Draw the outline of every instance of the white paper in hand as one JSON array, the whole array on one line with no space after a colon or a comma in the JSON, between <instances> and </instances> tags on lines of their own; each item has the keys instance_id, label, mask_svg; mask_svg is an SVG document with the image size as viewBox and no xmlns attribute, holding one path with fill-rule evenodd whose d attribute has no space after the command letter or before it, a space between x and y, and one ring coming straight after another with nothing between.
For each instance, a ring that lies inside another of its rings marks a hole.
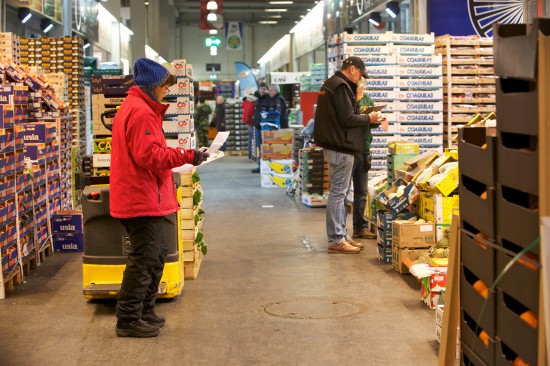
<instances>
[{"instance_id":1,"label":"white paper in hand","mask_svg":"<svg viewBox=\"0 0 550 366\"><path fill-rule=\"evenodd\" d=\"M199 166L206 164L225 156L224 152L219 150L223 145L227 139L229 135L228 131L224 132L219 132L216 136L213 142L210 147L206 151L210 155L207 160L200 165ZM173 172L178 173L183 173L192 169L194 165L190 164L184 164L184 165L172 169ZM204 151L204 147L200 149Z\"/></svg>"}]
</instances>

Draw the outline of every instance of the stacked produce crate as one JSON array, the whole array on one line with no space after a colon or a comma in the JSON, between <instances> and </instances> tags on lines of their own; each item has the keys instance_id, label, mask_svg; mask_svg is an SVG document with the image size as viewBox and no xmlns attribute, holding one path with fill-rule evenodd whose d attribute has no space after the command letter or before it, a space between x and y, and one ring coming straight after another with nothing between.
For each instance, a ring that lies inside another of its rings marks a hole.
<instances>
[{"instance_id":1,"label":"stacked produce crate","mask_svg":"<svg viewBox=\"0 0 550 366\"><path fill-rule=\"evenodd\" d=\"M302 196L302 203L309 207L325 207L327 203L327 196L330 188L330 184L328 170L328 163L325 158L322 148L309 147L299 150L299 177L300 189Z\"/></svg>"},{"instance_id":2,"label":"stacked produce crate","mask_svg":"<svg viewBox=\"0 0 550 366\"><path fill-rule=\"evenodd\" d=\"M109 176L111 145L111 131L102 123L101 114L109 110L113 110L120 106L124 100L130 87L134 84L132 75L120 76L109 76L91 75L92 109L93 151L91 169L88 173L93 177L98 177ZM114 118L114 114L104 117L105 125L111 126Z\"/></svg>"},{"instance_id":3,"label":"stacked produce crate","mask_svg":"<svg viewBox=\"0 0 550 366\"><path fill-rule=\"evenodd\" d=\"M248 130L242 119L242 104L241 100L231 99L226 101L226 131L230 132L226 145L227 151L229 153L246 154L248 151Z\"/></svg>"},{"instance_id":4,"label":"stacked produce crate","mask_svg":"<svg viewBox=\"0 0 550 366\"><path fill-rule=\"evenodd\" d=\"M12 60L15 64L21 64L21 56L20 37L13 33L8 32L4 33L0 33L0 54L7 58Z\"/></svg>"},{"instance_id":5,"label":"stacked produce crate","mask_svg":"<svg viewBox=\"0 0 550 366\"><path fill-rule=\"evenodd\" d=\"M196 279L203 257L207 252L207 248L203 237L202 228L204 216L204 211L202 208L202 186L196 168L192 169L184 173L175 174L177 189L177 197L179 205L179 209L177 218L178 224L178 239L181 256L183 255L185 279Z\"/></svg>"},{"instance_id":6,"label":"stacked produce crate","mask_svg":"<svg viewBox=\"0 0 550 366\"><path fill-rule=\"evenodd\" d=\"M443 55L444 93L445 98L444 105L445 135L444 139L446 148L456 146L452 138L464 124L470 121L473 115L477 113L488 114L495 111L495 83L493 63L493 39L488 37L470 36L452 36L447 35L436 38L436 53Z\"/></svg>"},{"instance_id":7,"label":"stacked produce crate","mask_svg":"<svg viewBox=\"0 0 550 366\"><path fill-rule=\"evenodd\" d=\"M388 185L392 184L396 179L397 171L405 169L405 162L410 159L418 155L419 151L419 145L415 143L390 143L387 156L387 181Z\"/></svg>"},{"instance_id":8,"label":"stacked produce crate","mask_svg":"<svg viewBox=\"0 0 550 366\"><path fill-rule=\"evenodd\" d=\"M310 65L310 74L302 76L300 86L302 92L306 92L311 91L317 92L326 78L326 69L327 65L324 63L314 63Z\"/></svg>"},{"instance_id":9,"label":"stacked produce crate","mask_svg":"<svg viewBox=\"0 0 550 366\"><path fill-rule=\"evenodd\" d=\"M0 87L0 161L0 216L2 220L1 241L2 270L0 278L0 297L3 297L3 286L6 282L8 289L13 287L13 283L21 280L22 268L27 270L33 265L38 264L47 250L51 250L51 230L49 218L58 210L72 208L71 129L72 118L62 111L64 105L47 86L48 82L45 78L35 74L6 58L0 56L0 73L4 82ZM37 73L42 75L42 70L37 68ZM24 163L26 158L30 159L28 163Z\"/></svg>"},{"instance_id":10,"label":"stacked produce crate","mask_svg":"<svg viewBox=\"0 0 550 366\"><path fill-rule=\"evenodd\" d=\"M177 83L171 87L166 99L169 103L168 109L165 115L163 126L165 133L167 145L171 147L180 147L186 149L196 149L196 140L193 115L194 115L194 104L193 69L191 64L187 63L185 59L178 59L171 62L171 72L177 77Z\"/></svg>"},{"instance_id":11,"label":"stacked produce crate","mask_svg":"<svg viewBox=\"0 0 550 366\"><path fill-rule=\"evenodd\" d=\"M476 128L464 128L459 138L461 185L462 252L461 289L461 332L463 359L473 362L482 361L487 364L537 364L539 303L540 253L539 236L539 174L538 170L539 146L539 85L537 65L539 34L550 35L550 21L538 19L528 30L526 25L498 25L494 29L495 51L496 94L498 121L495 138L488 130ZM519 260L511 264L512 258L520 252L524 253ZM521 58L509 58L510 52L519 52ZM471 160L462 161L462 148ZM497 278L501 279L493 292L493 284ZM478 310L485 305L485 312L481 315Z\"/></svg>"},{"instance_id":12,"label":"stacked produce crate","mask_svg":"<svg viewBox=\"0 0 550 366\"><path fill-rule=\"evenodd\" d=\"M293 141L293 133L292 129L281 129L283 130L262 131L262 158L260 162L261 187L273 188L278 187L286 188L293 185L294 180L293 169L292 151Z\"/></svg>"},{"instance_id":13,"label":"stacked produce crate","mask_svg":"<svg viewBox=\"0 0 550 366\"><path fill-rule=\"evenodd\" d=\"M436 232L434 222L414 221L394 221L391 228L392 248L392 265L395 270L401 274L408 273L408 268L405 263L405 259L416 259L420 252L435 246Z\"/></svg>"},{"instance_id":14,"label":"stacked produce crate","mask_svg":"<svg viewBox=\"0 0 550 366\"><path fill-rule=\"evenodd\" d=\"M366 91L377 105L386 105L382 112L388 120L387 132L380 128L373 130L374 139L371 145L372 162L369 176L376 176L386 171L387 165L388 144L395 141L407 141L419 143L421 153L430 149L441 152L443 144L443 105L441 56L434 55L434 34L422 35L396 34L389 32L384 34L338 34L329 39L329 76L341 68L343 60L350 56L361 57L365 63L369 77Z\"/></svg>"}]
</instances>

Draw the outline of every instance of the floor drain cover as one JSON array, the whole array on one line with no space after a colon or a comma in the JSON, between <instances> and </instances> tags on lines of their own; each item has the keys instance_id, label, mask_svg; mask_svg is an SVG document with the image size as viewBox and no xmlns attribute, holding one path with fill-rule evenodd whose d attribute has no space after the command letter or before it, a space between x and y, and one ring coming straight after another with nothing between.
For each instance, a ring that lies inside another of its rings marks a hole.
<instances>
[{"instance_id":1,"label":"floor drain cover","mask_svg":"<svg viewBox=\"0 0 550 366\"><path fill-rule=\"evenodd\" d=\"M358 315L366 310L364 305L343 300L326 298L297 298L299 299L279 301L268 304L264 307L264 311L268 314L275 316L286 318L303 319L332 319L352 317Z\"/></svg>"}]
</instances>

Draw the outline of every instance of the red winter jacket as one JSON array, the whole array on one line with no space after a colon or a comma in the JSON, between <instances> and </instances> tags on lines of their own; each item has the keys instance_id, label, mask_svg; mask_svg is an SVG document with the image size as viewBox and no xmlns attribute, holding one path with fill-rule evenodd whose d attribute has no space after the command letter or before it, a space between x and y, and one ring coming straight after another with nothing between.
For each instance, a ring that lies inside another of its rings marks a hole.
<instances>
[{"instance_id":1,"label":"red winter jacket","mask_svg":"<svg viewBox=\"0 0 550 366\"><path fill-rule=\"evenodd\" d=\"M171 169L193 161L195 151L178 148L171 148L167 146L162 129L162 121L168 106L155 101L138 87L133 85L113 120L111 163L110 190L110 214L116 218L127 218L147 216L162 216L176 212L178 207L174 182Z\"/></svg>"},{"instance_id":2,"label":"red winter jacket","mask_svg":"<svg viewBox=\"0 0 550 366\"><path fill-rule=\"evenodd\" d=\"M254 108L256 102L255 101L251 101L247 99L243 102L242 106L243 112L243 120L244 124L251 125L253 124L253 120Z\"/></svg>"}]
</instances>

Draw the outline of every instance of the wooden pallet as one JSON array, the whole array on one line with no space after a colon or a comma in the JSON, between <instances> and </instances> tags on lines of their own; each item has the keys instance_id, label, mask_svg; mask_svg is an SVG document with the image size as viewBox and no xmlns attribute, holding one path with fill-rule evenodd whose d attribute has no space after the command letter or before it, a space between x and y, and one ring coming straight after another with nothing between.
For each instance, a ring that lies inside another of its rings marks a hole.
<instances>
[{"instance_id":1,"label":"wooden pallet","mask_svg":"<svg viewBox=\"0 0 550 366\"><path fill-rule=\"evenodd\" d=\"M22 277L19 265L16 265L12 270L4 279L4 284L5 290L6 292L10 292L14 290L15 283L16 284L21 284L22 282Z\"/></svg>"},{"instance_id":2,"label":"wooden pallet","mask_svg":"<svg viewBox=\"0 0 550 366\"><path fill-rule=\"evenodd\" d=\"M228 150L224 152L226 156L246 156L248 155L248 151L244 150Z\"/></svg>"},{"instance_id":3,"label":"wooden pallet","mask_svg":"<svg viewBox=\"0 0 550 366\"><path fill-rule=\"evenodd\" d=\"M184 279L186 279L193 280L197 278L200 267L202 262L203 256L202 252L198 251L196 252L199 253L195 256L195 260L193 261L185 261L184 264Z\"/></svg>"}]
</instances>

